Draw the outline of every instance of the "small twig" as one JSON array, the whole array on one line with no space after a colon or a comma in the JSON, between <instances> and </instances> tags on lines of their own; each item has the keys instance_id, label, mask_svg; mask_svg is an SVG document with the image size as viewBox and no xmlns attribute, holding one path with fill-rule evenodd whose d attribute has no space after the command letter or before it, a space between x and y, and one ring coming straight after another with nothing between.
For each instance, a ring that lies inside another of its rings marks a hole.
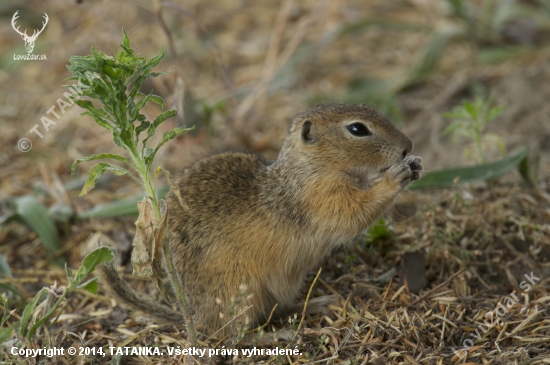
<instances>
[{"instance_id":1,"label":"small twig","mask_svg":"<svg viewBox=\"0 0 550 365\"><path fill-rule=\"evenodd\" d=\"M243 314L246 311L252 307L252 305L250 305L242 310L233 318L215 332L207 338L204 342L207 342L218 333L221 331L230 324ZM225 338L221 340L225 340Z\"/></svg>"},{"instance_id":2,"label":"small twig","mask_svg":"<svg viewBox=\"0 0 550 365\"><path fill-rule=\"evenodd\" d=\"M257 331L262 330L269 324L276 309L278 305L278 303L276 303L271 311L271 312L268 318L263 325L254 329L252 329L246 332L246 334L249 334Z\"/></svg>"},{"instance_id":3,"label":"small twig","mask_svg":"<svg viewBox=\"0 0 550 365\"><path fill-rule=\"evenodd\" d=\"M434 288L423 294L417 299L411 303L406 307L408 307L412 306L424 300L434 292L438 290L446 285L453 279L464 271L464 269L460 269L460 270L452 275L444 282L440 284Z\"/></svg>"},{"instance_id":4,"label":"small twig","mask_svg":"<svg viewBox=\"0 0 550 365\"><path fill-rule=\"evenodd\" d=\"M165 22L162 13L162 4L160 0L156 0L155 3L155 15L160 26L164 33L167 38L171 54L173 58L176 58L177 56L176 50L174 42L172 35Z\"/></svg>"},{"instance_id":5,"label":"small twig","mask_svg":"<svg viewBox=\"0 0 550 365\"><path fill-rule=\"evenodd\" d=\"M310 297L314 287L322 271L322 266L318 271L308 291L304 305L300 322L291 340L287 346L286 345L285 349L289 347L292 342L294 341L298 334L303 324L306 314L307 306L309 302Z\"/></svg>"},{"instance_id":6,"label":"small twig","mask_svg":"<svg viewBox=\"0 0 550 365\"><path fill-rule=\"evenodd\" d=\"M262 74L268 73L272 72L272 68L274 67L277 56L279 52L281 43L292 6L292 0L285 0L282 5L276 17L275 23L270 36L269 44L264 63ZM260 108L264 107L267 99L266 93L262 93L262 95L258 98L257 107Z\"/></svg>"},{"instance_id":7,"label":"small twig","mask_svg":"<svg viewBox=\"0 0 550 365\"><path fill-rule=\"evenodd\" d=\"M318 271L308 291L304 305L300 322L292 338L289 342L285 348L285 350L289 348L296 338L302 326L305 319L307 306L309 302L310 297L314 287L322 271L322 266ZM267 365L273 361L273 357L267 361Z\"/></svg>"},{"instance_id":8,"label":"small twig","mask_svg":"<svg viewBox=\"0 0 550 365\"><path fill-rule=\"evenodd\" d=\"M181 277L177 271L172 256L171 243L167 235L164 241L163 250L165 260L170 280L174 288L174 289L180 309L183 312L187 331L191 339L192 346L197 346L197 336L195 327L193 321L191 308L187 300L183 286L180 280Z\"/></svg>"}]
</instances>

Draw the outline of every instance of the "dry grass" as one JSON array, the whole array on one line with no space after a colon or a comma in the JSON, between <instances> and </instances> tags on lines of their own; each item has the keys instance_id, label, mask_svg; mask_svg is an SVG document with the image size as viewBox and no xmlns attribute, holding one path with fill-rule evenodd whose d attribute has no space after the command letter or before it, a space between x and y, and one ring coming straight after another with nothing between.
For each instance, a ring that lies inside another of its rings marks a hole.
<instances>
[{"instance_id":1,"label":"dry grass","mask_svg":"<svg viewBox=\"0 0 550 365\"><path fill-rule=\"evenodd\" d=\"M0 119L2 123L0 158L0 195L2 204L17 196L35 193L47 207L69 206L78 212L140 192L123 178L111 179L83 198L68 186L71 161L93 153L115 151L111 137L72 106L41 139L28 132L65 91L61 86L68 75L65 65L72 54L89 54L91 45L108 53L115 51L122 25L127 29L134 50L151 57L160 46L171 51L159 68L175 72L146 86L163 96L169 105L184 106L186 119L173 122L198 125L198 133L178 138L158 154L158 161L174 174L200 156L229 147L244 147L273 157L280 146L291 116L319 98L342 99L350 95L349 83L358 79L388 79L404 74L436 33L462 24L445 13L438 2L425 1L317 2L266 2L134 1L50 1L25 1L25 7L14 1L0 3L1 24L0 43L8 51L0 61ZM335 294L338 303L315 316L268 323L261 339L246 337L237 344L211 339L203 346L234 348L257 348L298 347L303 355L291 356L226 357L214 359L221 363L255 363L411 364L549 364L550 352L550 217L548 187L550 172L550 127L547 104L550 49L544 37L549 31L541 22L536 45L505 43L520 50L516 55L490 64L477 61L482 46L464 37L451 41L440 62L422 82L389 97L400 106L407 130L429 169L465 163L460 147L441 142L438 135L447 122L440 115L464 97L472 96L471 84L495 93L495 99L508 105L501 122L495 122L491 131L503 136L509 150L529 144L541 157L539 187L527 190L515 175L497 183L438 192L406 194L392 211L391 236L372 241L362 239L328 260L310 293L312 298ZM28 347L71 346L102 347L106 352L110 346L188 346L181 328L157 325L139 313L126 311L109 298L81 291L69 297L57 323ZM14 279L1 279L16 286L25 296L13 304L18 310L11 320L17 320L25 303L42 287L67 281L63 270L53 265L36 234L14 221L0 228L0 252L10 264ZM119 261L127 273L134 226L132 217L60 224L64 254L70 267L77 267L82 259L80 248L90 233L103 232L116 242L120 250ZM47 53L48 61L12 61L11 53L23 54L23 41L8 25L12 15L19 7L23 24L27 15L38 19L46 11L51 21L37 41L35 54ZM485 315L516 290L532 271L540 280L501 318L503 322L484 332L461 361L455 353L483 321ZM166 355L160 356L42 358L42 363L90 364L95 363L201 363L205 359ZM424 272L412 271L427 279L427 288L415 295L389 271L401 266L402 280L408 267L403 263L405 252L420 252L425 258ZM221 102L223 107L206 125L204 115L196 110L197 101ZM31 138L33 149L24 155L15 146L21 137ZM137 289L156 296L153 286L126 276ZM365 20L377 23L354 32L341 33L345 27L359 27Z\"/></svg>"}]
</instances>

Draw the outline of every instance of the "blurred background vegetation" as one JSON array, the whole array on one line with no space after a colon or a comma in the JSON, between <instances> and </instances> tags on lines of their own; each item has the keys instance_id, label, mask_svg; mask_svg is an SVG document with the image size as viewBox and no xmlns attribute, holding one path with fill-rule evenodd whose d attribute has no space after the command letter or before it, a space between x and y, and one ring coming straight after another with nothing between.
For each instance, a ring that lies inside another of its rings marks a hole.
<instances>
[{"instance_id":1,"label":"blurred background vegetation","mask_svg":"<svg viewBox=\"0 0 550 365\"><path fill-rule=\"evenodd\" d=\"M243 147L275 157L292 116L312 104L327 101L365 103L378 108L410 134L415 144L415 153L422 156L428 169L466 164L468 160L462 153L465 145L450 145L450 135L441 139L440 134L451 121L441 116L464 99L489 98L506 109L487 129L503 139L508 152L528 144L545 152L549 148L550 130L547 105L549 68L550 2L545 0L430 1L426 0L378 1L303 1L299 2L197 1L67 1L5 1L1 3L0 115L2 126L2 177L24 175L23 183L14 179L2 179L1 191L6 196L24 195L42 179L39 166L67 182L67 161L111 147L103 145L109 132L99 130L73 106L58 120L46 113L67 90L61 87L69 74L65 67L70 56L89 54L91 44L109 54L116 50L121 27L126 28L135 48L147 56L153 56L161 46L168 54L159 67L174 73L144 85L142 91L154 91L183 112L172 124L198 127L195 136L183 136L164 151L161 162L174 172L202 155L230 147ZM51 20L37 40L33 54L46 54L47 61L15 61L13 54L25 54L24 42L9 24L16 9L21 17L16 22L23 29L39 29L45 12ZM25 136L33 142L33 149L24 155L16 149L17 141ZM46 133L40 121L43 115L56 122ZM28 132L37 123L44 138ZM494 148L488 159L500 156L498 148Z\"/></svg>"}]
</instances>

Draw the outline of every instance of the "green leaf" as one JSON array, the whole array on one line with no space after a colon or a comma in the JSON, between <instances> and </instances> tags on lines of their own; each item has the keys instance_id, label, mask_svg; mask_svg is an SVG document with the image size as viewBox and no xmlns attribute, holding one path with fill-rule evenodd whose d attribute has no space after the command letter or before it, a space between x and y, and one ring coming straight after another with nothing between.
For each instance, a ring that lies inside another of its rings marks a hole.
<instances>
[{"instance_id":1,"label":"green leaf","mask_svg":"<svg viewBox=\"0 0 550 365\"><path fill-rule=\"evenodd\" d=\"M178 112L175 108L170 110L169 110L162 113L154 120L152 125L151 126L148 131L148 137L143 141L144 147L149 139L151 137L155 134L156 130L156 129L161 123L170 118L178 114Z\"/></svg>"},{"instance_id":2,"label":"green leaf","mask_svg":"<svg viewBox=\"0 0 550 365\"><path fill-rule=\"evenodd\" d=\"M151 127L151 123L146 120L142 120L141 124L136 128L135 133L136 136L135 143L137 145L139 140L139 136L141 133ZM140 116L143 117L142 119L144 119L144 117L142 114L139 114L137 119L140 120Z\"/></svg>"},{"instance_id":3,"label":"green leaf","mask_svg":"<svg viewBox=\"0 0 550 365\"><path fill-rule=\"evenodd\" d=\"M73 283L74 279L72 270L65 264L65 269L67 278L70 286L71 286L75 285Z\"/></svg>"},{"instance_id":4,"label":"green leaf","mask_svg":"<svg viewBox=\"0 0 550 365\"><path fill-rule=\"evenodd\" d=\"M97 116L108 119L111 117L102 109L95 108L91 101L85 100L74 100L75 104L76 104L81 107L88 110L91 113L88 115Z\"/></svg>"},{"instance_id":5,"label":"green leaf","mask_svg":"<svg viewBox=\"0 0 550 365\"><path fill-rule=\"evenodd\" d=\"M4 343L6 341L11 338L13 330L14 329L13 326L9 326L5 328L0 328L0 343Z\"/></svg>"},{"instance_id":6,"label":"green leaf","mask_svg":"<svg viewBox=\"0 0 550 365\"><path fill-rule=\"evenodd\" d=\"M133 112L136 106L134 101L133 98L129 97L127 97L127 103L128 109L130 112L131 113ZM131 118L132 121L138 118L137 117L137 116L133 118Z\"/></svg>"},{"instance_id":7,"label":"green leaf","mask_svg":"<svg viewBox=\"0 0 550 365\"><path fill-rule=\"evenodd\" d=\"M534 184L536 180L536 173L532 171L529 161L528 154L519 162L518 166L518 170L520 173L522 177L529 186L534 186Z\"/></svg>"},{"instance_id":8,"label":"green leaf","mask_svg":"<svg viewBox=\"0 0 550 365\"><path fill-rule=\"evenodd\" d=\"M489 122L496 118L499 115L504 111L504 105L498 105L500 106L496 106L490 110L487 114L486 118L487 122Z\"/></svg>"},{"instance_id":9,"label":"green leaf","mask_svg":"<svg viewBox=\"0 0 550 365\"><path fill-rule=\"evenodd\" d=\"M470 118L474 120L477 119L478 111L474 105L470 102L468 101L464 101L463 105L465 110L466 110Z\"/></svg>"},{"instance_id":10,"label":"green leaf","mask_svg":"<svg viewBox=\"0 0 550 365\"><path fill-rule=\"evenodd\" d=\"M76 167L81 163L87 161L102 159L108 159L106 158L114 159L127 164L132 165L126 158L116 154L108 153L101 153L103 154L98 154L78 159L73 162L71 169L71 175L74 175Z\"/></svg>"},{"instance_id":11,"label":"green leaf","mask_svg":"<svg viewBox=\"0 0 550 365\"><path fill-rule=\"evenodd\" d=\"M122 140L121 135L122 131L118 130L114 130L113 133L113 139L116 145L128 151L131 151L131 148Z\"/></svg>"},{"instance_id":12,"label":"green leaf","mask_svg":"<svg viewBox=\"0 0 550 365\"><path fill-rule=\"evenodd\" d=\"M82 196L86 194L95 187L96 183L99 178L104 172L105 171L107 166L109 166L108 164L101 163L97 165L96 165L89 170L87 180L81 191L79 196Z\"/></svg>"},{"instance_id":13,"label":"green leaf","mask_svg":"<svg viewBox=\"0 0 550 365\"><path fill-rule=\"evenodd\" d=\"M123 26L122 30L123 38L123 44L124 46L129 48L130 47L130 43L129 38Z\"/></svg>"},{"instance_id":14,"label":"green leaf","mask_svg":"<svg viewBox=\"0 0 550 365\"><path fill-rule=\"evenodd\" d=\"M478 63L491 64L499 64L509 59L519 56L523 53L529 52L529 46L520 46L512 47L508 46L506 47L486 47L479 49L476 55L476 59Z\"/></svg>"},{"instance_id":15,"label":"green leaf","mask_svg":"<svg viewBox=\"0 0 550 365\"><path fill-rule=\"evenodd\" d=\"M121 48L123 48L123 49L126 53L125 57L126 56L133 56L134 54L133 50L132 49L128 47L123 44L120 44ZM121 58L123 58L122 56Z\"/></svg>"},{"instance_id":16,"label":"green leaf","mask_svg":"<svg viewBox=\"0 0 550 365\"><path fill-rule=\"evenodd\" d=\"M153 156L154 150L154 149L147 147L144 146L143 151L143 157L145 161L147 161Z\"/></svg>"},{"instance_id":17,"label":"green leaf","mask_svg":"<svg viewBox=\"0 0 550 365\"><path fill-rule=\"evenodd\" d=\"M160 63L160 62L164 56L164 52L163 52L162 48L161 48L156 56L152 58L146 63L140 67L136 70L136 76L141 74L145 74L149 73L150 70ZM133 81L133 79L130 79L130 85ZM150 75L145 75L148 76Z\"/></svg>"},{"instance_id":18,"label":"green leaf","mask_svg":"<svg viewBox=\"0 0 550 365\"><path fill-rule=\"evenodd\" d=\"M169 110L162 113L156 117L153 123L154 127L157 128L161 123L170 118L178 114L178 110L174 108L174 109Z\"/></svg>"},{"instance_id":19,"label":"green leaf","mask_svg":"<svg viewBox=\"0 0 550 365\"><path fill-rule=\"evenodd\" d=\"M388 228L384 219L379 219L377 223L371 226L368 230L367 236L370 240L374 242L380 239L386 238L386 237L390 236L391 233Z\"/></svg>"},{"instance_id":20,"label":"green leaf","mask_svg":"<svg viewBox=\"0 0 550 365\"><path fill-rule=\"evenodd\" d=\"M450 187L459 184L490 180L498 178L518 166L528 155L528 148L525 148L515 155L509 156L495 162L469 167L460 167L438 171L428 172L418 180L409 185L410 189L439 188Z\"/></svg>"},{"instance_id":21,"label":"green leaf","mask_svg":"<svg viewBox=\"0 0 550 365\"><path fill-rule=\"evenodd\" d=\"M33 196L24 196L14 200L15 205L16 218L22 221L38 234L44 245L49 249L51 253L56 253L61 247L59 237L55 225L49 216L45 206ZM56 263L61 264L61 260L57 260Z\"/></svg>"},{"instance_id":22,"label":"green leaf","mask_svg":"<svg viewBox=\"0 0 550 365\"><path fill-rule=\"evenodd\" d=\"M105 262L110 262L117 255L117 250L113 248L104 246L95 249L86 256L83 261L81 266L73 279L78 286L82 280L89 274L93 272L98 265Z\"/></svg>"},{"instance_id":23,"label":"green leaf","mask_svg":"<svg viewBox=\"0 0 550 365\"><path fill-rule=\"evenodd\" d=\"M145 161L149 169L150 169L155 156L158 151L165 143L179 135L186 133L195 129L194 125L193 127L189 128L184 128L182 127L176 128L168 132L164 133L162 141L157 145L152 154L152 155L145 159L147 161Z\"/></svg>"},{"instance_id":24,"label":"green leaf","mask_svg":"<svg viewBox=\"0 0 550 365\"><path fill-rule=\"evenodd\" d=\"M153 68L158 65L164 56L164 52L162 48L160 48L159 51L159 53L148 61L146 65L149 70Z\"/></svg>"},{"instance_id":25,"label":"green leaf","mask_svg":"<svg viewBox=\"0 0 550 365\"><path fill-rule=\"evenodd\" d=\"M168 71L164 72L151 72L144 75L147 77L157 77L161 75L169 74L173 71Z\"/></svg>"},{"instance_id":26,"label":"green leaf","mask_svg":"<svg viewBox=\"0 0 550 365\"><path fill-rule=\"evenodd\" d=\"M97 62L99 62L103 55L101 51L96 50L92 45L91 47L92 55L96 61Z\"/></svg>"},{"instance_id":27,"label":"green leaf","mask_svg":"<svg viewBox=\"0 0 550 365\"><path fill-rule=\"evenodd\" d=\"M101 164L96 165L89 170L87 180L84 186L81 191L80 196L82 196L86 194L95 187L98 179L105 171L109 171L119 176L128 175L141 185L143 184L138 178L129 171L121 167L103 163L99 163Z\"/></svg>"},{"instance_id":28,"label":"green leaf","mask_svg":"<svg viewBox=\"0 0 550 365\"><path fill-rule=\"evenodd\" d=\"M110 100L115 100L113 99L112 99L111 95L114 91L113 85L107 81L99 77L95 77L90 88L90 90L91 90L100 95L103 98L98 100L101 100L106 107L105 102L105 101ZM87 95L92 96L92 93Z\"/></svg>"},{"instance_id":29,"label":"green leaf","mask_svg":"<svg viewBox=\"0 0 550 365\"><path fill-rule=\"evenodd\" d=\"M12 274L9 266L5 258L1 253L0 255L0 279L7 278L11 278ZM0 287L2 287L19 296L21 296L21 293L17 290L15 286L10 283L0 283Z\"/></svg>"},{"instance_id":30,"label":"green leaf","mask_svg":"<svg viewBox=\"0 0 550 365\"><path fill-rule=\"evenodd\" d=\"M95 277L89 280L84 283L80 284L77 288L79 289L83 289L93 294L97 294L98 288L98 279L99 278Z\"/></svg>"},{"instance_id":31,"label":"green leaf","mask_svg":"<svg viewBox=\"0 0 550 365\"><path fill-rule=\"evenodd\" d=\"M92 218L96 219L126 216L137 216L138 214L137 202L144 198L141 194L140 196L131 197L101 206L97 206L87 211L80 213L75 217L80 220ZM158 190L159 199L163 199L169 189L169 186L161 186Z\"/></svg>"},{"instance_id":32,"label":"green leaf","mask_svg":"<svg viewBox=\"0 0 550 365\"><path fill-rule=\"evenodd\" d=\"M67 289L65 289L62 294L56 302L52 305L50 309L47 313L42 315L42 316L37 322L32 325L26 336L27 340L31 341L37 329L42 325L47 322L54 312L58 309L65 297L67 292Z\"/></svg>"},{"instance_id":33,"label":"green leaf","mask_svg":"<svg viewBox=\"0 0 550 365\"><path fill-rule=\"evenodd\" d=\"M137 119L137 116L139 112L144 106L149 99L153 97L153 96L154 95L150 94L145 96L135 105L135 107L130 109L130 120L133 121Z\"/></svg>"},{"instance_id":34,"label":"green leaf","mask_svg":"<svg viewBox=\"0 0 550 365\"><path fill-rule=\"evenodd\" d=\"M447 117L448 118L466 119L470 119L470 115L469 114L465 108L461 106L457 106L456 108L455 106L451 112L444 113L443 116Z\"/></svg>"},{"instance_id":35,"label":"green leaf","mask_svg":"<svg viewBox=\"0 0 550 365\"><path fill-rule=\"evenodd\" d=\"M150 99L148 100L159 105L163 109L165 108L165 104L163 98L159 96L155 95L151 95Z\"/></svg>"},{"instance_id":36,"label":"green leaf","mask_svg":"<svg viewBox=\"0 0 550 365\"><path fill-rule=\"evenodd\" d=\"M91 112L83 112L85 113L81 113L81 115L89 115L93 117L97 124L111 131L113 131L115 128L106 120L98 116L93 115Z\"/></svg>"},{"instance_id":37,"label":"green leaf","mask_svg":"<svg viewBox=\"0 0 550 365\"><path fill-rule=\"evenodd\" d=\"M448 125L441 133L441 136L444 136L455 131L456 130L463 128L467 123L460 120L457 120Z\"/></svg>"},{"instance_id":38,"label":"green leaf","mask_svg":"<svg viewBox=\"0 0 550 365\"><path fill-rule=\"evenodd\" d=\"M128 152L132 150L131 146L133 146L133 140L134 126L135 125L132 124L125 126L125 128L121 129L119 136L119 137L126 147L124 148L128 150Z\"/></svg>"},{"instance_id":39,"label":"green leaf","mask_svg":"<svg viewBox=\"0 0 550 365\"><path fill-rule=\"evenodd\" d=\"M21 317L20 326L20 332L23 337L27 337L26 336L29 330L28 328L31 317L39 300L47 293L47 288L42 288L35 296L31 302L24 307L23 313Z\"/></svg>"},{"instance_id":40,"label":"green leaf","mask_svg":"<svg viewBox=\"0 0 550 365\"><path fill-rule=\"evenodd\" d=\"M83 77L86 70L87 71L93 71L97 72L97 60L92 56L71 56L69 60L70 65L67 65L67 69L77 77Z\"/></svg>"},{"instance_id":41,"label":"green leaf","mask_svg":"<svg viewBox=\"0 0 550 365\"><path fill-rule=\"evenodd\" d=\"M146 79L147 75L142 75L138 77L137 77L133 83L131 90L129 94L129 98L134 98L139 94L139 90L144 80Z\"/></svg>"},{"instance_id":42,"label":"green leaf","mask_svg":"<svg viewBox=\"0 0 550 365\"><path fill-rule=\"evenodd\" d=\"M5 277L7 278L11 278L12 276L12 274L9 266L7 262L2 254L0 254L0 279Z\"/></svg>"}]
</instances>

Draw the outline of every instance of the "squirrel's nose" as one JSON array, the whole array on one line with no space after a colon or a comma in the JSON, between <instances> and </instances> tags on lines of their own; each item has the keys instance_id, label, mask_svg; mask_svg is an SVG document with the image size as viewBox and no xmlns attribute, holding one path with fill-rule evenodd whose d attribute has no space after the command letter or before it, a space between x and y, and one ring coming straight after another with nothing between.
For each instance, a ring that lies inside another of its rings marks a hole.
<instances>
[{"instance_id":1,"label":"squirrel's nose","mask_svg":"<svg viewBox=\"0 0 550 365\"><path fill-rule=\"evenodd\" d=\"M413 149L413 145L412 141L408 138L407 139L405 148L402 153L403 158L405 158Z\"/></svg>"}]
</instances>

